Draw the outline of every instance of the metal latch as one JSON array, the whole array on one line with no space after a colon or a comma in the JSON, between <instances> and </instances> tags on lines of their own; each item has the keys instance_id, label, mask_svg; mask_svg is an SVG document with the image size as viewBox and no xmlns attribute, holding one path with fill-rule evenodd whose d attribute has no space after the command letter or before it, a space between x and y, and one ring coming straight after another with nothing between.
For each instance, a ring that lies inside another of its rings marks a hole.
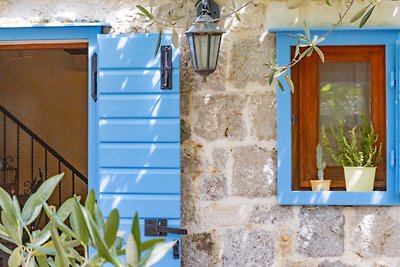
<instances>
[{"instance_id":1,"label":"metal latch","mask_svg":"<svg viewBox=\"0 0 400 267\"><path fill-rule=\"evenodd\" d=\"M168 232L170 234L187 235L187 230L185 229L176 228L168 227L167 224L167 220L165 219L146 219L145 222L145 236L167 236Z\"/></svg>"},{"instance_id":2,"label":"metal latch","mask_svg":"<svg viewBox=\"0 0 400 267\"><path fill-rule=\"evenodd\" d=\"M97 53L94 53L91 58L91 96L92 98L96 103L97 99Z\"/></svg>"},{"instance_id":3,"label":"metal latch","mask_svg":"<svg viewBox=\"0 0 400 267\"><path fill-rule=\"evenodd\" d=\"M179 241L177 239L176 242L173 247L173 258L175 259L179 259L180 257L179 245Z\"/></svg>"},{"instance_id":4,"label":"metal latch","mask_svg":"<svg viewBox=\"0 0 400 267\"><path fill-rule=\"evenodd\" d=\"M172 89L172 47L170 46L161 46L161 89Z\"/></svg>"}]
</instances>

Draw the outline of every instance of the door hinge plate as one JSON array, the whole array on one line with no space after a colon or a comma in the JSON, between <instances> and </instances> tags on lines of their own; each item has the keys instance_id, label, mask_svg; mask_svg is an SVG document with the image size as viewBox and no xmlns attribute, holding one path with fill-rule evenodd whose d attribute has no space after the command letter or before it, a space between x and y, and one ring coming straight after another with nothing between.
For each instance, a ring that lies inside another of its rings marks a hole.
<instances>
[{"instance_id":1,"label":"door hinge plate","mask_svg":"<svg viewBox=\"0 0 400 267\"><path fill-rule=\"evenodd\" d=\"M92 98L96 103L97 99L97 61L97 53L94 53L91 58L91 67L92 71L91 72L91 96Z\"/></svg>"},{"instance_id":2,"label":"door hinge plate","mask_svg":"<svg viewBox=\"0 0 400 267\"><path fill-rule=\"evenodd\" d=\"M172 47L170 46L161 46L161 89L165 90L166 89L168 90L172 89Z\"/></svg>"}]
</instances>

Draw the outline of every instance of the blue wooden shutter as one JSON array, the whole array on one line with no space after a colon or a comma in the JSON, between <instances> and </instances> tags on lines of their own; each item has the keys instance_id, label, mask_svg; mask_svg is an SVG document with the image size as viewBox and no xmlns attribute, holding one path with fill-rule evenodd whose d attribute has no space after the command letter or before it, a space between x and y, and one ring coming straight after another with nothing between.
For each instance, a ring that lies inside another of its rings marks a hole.
<instances>
[{"instance_id":1,"label":"blue wooden shutter","mask_svg":"<svg viewBox=\"0 0 400 267\"><path fill-rule=\"evenodd\" d=\"M144 231L143 223L145 219L163 218L168 219L168 227L180 227L180 80L179 71L180 57L179 50L172 48L172 90L161 90L160 54L154 55L157 39L157 34L134 34L132 35L98 35L98 131L99 175L98 184L99 204L103 212L107 215L113 208L118 207L122 220L121 231L129 232L132 219L137 210L141 220L142 232ZM174 259L171 251L158 266L180 266L180 260ZM167 34L161 41L161 46L171 46L171 37ZM167 239L172 240L179 240L180 236L168 234Z\"/></svg>"},{"instance_id":2,"label":"blue wooden shutter","mask_svg":"<svg viewBox=\"0 0 400 267\"><path fill-rule=\"evenodd\" d=\"M400 47L400 41L398 40L396 41L395 62L395 68L396 68L394 81L395 85L395 95L396 99L395 104L395 155L394 159L395 173L395 193L400 195L400 169L399 171L400 165L399 163L400 157L400 107L399 103L400 99Z\"/></svg>"}]
</instances>

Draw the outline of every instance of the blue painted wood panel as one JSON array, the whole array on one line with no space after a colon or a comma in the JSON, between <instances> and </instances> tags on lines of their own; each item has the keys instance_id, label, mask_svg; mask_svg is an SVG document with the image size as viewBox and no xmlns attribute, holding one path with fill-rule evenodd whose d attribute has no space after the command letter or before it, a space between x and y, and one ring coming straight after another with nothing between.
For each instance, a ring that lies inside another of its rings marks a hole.
<instances>
[{"instance_id":1,"label":"blue painted wood panel","mask_svg":"<svg viewBox=\"0 0 400 267\"><path fill-rule=\"evenodd\" d=\"M124 35L104 35L100 37L99 46L99 50L107 53L106 57L99 58L99 67L102 69L160 69L160 52L155 57L155 50L158 38L157 34L128 34ZM174 69L179 70L180 59L179 49L173 49L172 64ZM164 35L162 38L161 45L171 45L171 35Z\"/></svg>"},{"instance_id":2,"label":"blue painted wood panel","mask_svg":"<svg viewBox=\"0 0 400 267\"><path fill-rule=\"evenodd\" d=\"M141 167L150 168L180 168L180 150L179 152L180 145L177 143L168 144L156 143L151 144L145 143L140 144L124 143L102 143L100 146L100 156L99 161L101 167L120 167L143 168Z\"/></svg>"},{"instance_id":3,"label":"blue painted wood panel","mask_svg":"<svg viewBox=\"0 0 400 267\"><path fill-rule=\"evenodd\" d=\"M173 107L179 107L179 100L180 102L179 94L151 94L147 95L137 94L126 94L122 95L100 95L99 100L99 116L102 118L144 118L148 117L154 118L158 117L179 118L179 108L170 108Z\"/></svg>"},{"instance_id":4,"label":"blue painted wood panel","mask_svg":"<svg viewBox=\"0 0 400 267\"><path fill-rule=\"evenodd\" d=\"M131 120L123 119L101 119L99 124L100 130L100 142L175 142L175 143L179 142L180 120L178 119L129 119Z\"/></svg>"},{"instance_id":5,"label":"blue painted wood panel","mask_svg":"<svg viewBox=\"0 0 400 267\"><path fill-rule=\"evenodd\" d=\"M172 194L174 195L166 194L101 194L98 204L106 217L113 210L111 209L118 208L121 218L133 218L136 210L141 218L180 218L180 198L179 194Z\"/></svg>"},{"instance_id":6,"label":"blue painted wood panel","mask_svg":"<svg viewBox=\"0 0 400 267\"><path fill-rule=\"evenodd\" d=\"M101 89L101 93L160 93L160 83L161 73L159 69L149 69L144 69L112 70L108 69L99 73L99 79L98 81ZM179 89L179 85L180 81L179 78L172 78L172 90L164 90L163 93L167 94L172 93L176 93ZM179 69L175 69L173 72L173 77L178 77Z\"/></svg>"},{"instance_id":7,"label":"blue painted wood panel","mask_svg":"<svg viewBox=\"0 0 400 267\"><path fill-rule=\"evenodd\" d=\"M156 193L165 194L163 193L172 194L180 194L180 169L112 169L106 168L100 170L100 193L148 193L152 194Z\"/></svg>"},{"instance_id":8,"label":"blue painted wood panel","mask_svg":"<svg viewBox=\"0 0 400 267\"><path fill-rule=\"evenodd\" d=\"M169 225L180 227L180 105L179 88L180 84L179 63L179 49L173 49L172 76L172 90L160 90L160 55L154 56L154 48L157 42L157 34L149 35L140 34L138 35L102 35L98 37L99 62L98 77L98 155L98 189L100 193L98 202L106 217L113 208L117 208L122 218L129 223L121 224L120 230L129 229L133 216L137 211L142 222L146 218L168 219ZM173 259L171 251L157 266L180 267L180 260ZM171 35L162 37L162 45L171 45ZM167 240L179 240L180 236L168 235Z\"/></svg>"}]
</instances>

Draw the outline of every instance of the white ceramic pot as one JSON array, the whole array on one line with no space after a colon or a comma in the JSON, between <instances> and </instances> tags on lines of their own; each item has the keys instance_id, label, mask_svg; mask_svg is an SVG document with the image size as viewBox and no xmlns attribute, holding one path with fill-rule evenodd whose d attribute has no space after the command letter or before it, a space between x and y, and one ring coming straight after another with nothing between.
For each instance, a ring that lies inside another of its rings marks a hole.
<instances>
[{"instance_id":1,"label":"white ceramic pot","mask_svg":"<svg viewBox=\"0 0 400 267\"><path fill-rule=\"evenodd\" d=\"M312 191L328 191L330 190L330 186L331 180L310 180L311 184Z\"/></svg>"},{"instance_id":2,"label":"white ceramic pot","mask_svg":"<svg viewBox=\"0 0 400 267\"><path fill-rule=\"evenodd\" d=\"M376 167L344 167L345 180L346 186L346 190L349 191L373 191L375 178Z\"/></svg>"}]
</instances>

